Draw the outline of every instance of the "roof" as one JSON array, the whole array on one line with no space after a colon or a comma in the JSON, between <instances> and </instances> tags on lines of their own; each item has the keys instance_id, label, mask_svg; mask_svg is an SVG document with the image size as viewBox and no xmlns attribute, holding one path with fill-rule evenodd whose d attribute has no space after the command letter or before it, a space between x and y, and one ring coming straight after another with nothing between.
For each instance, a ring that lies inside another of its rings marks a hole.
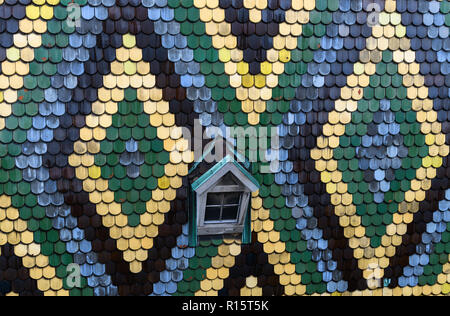
<instances>
[{"instance_id":1,"label":"roof","mask_svg":"<svg viewBox=\"0 0 450 316\"><path fill-rule=\"evenodd\" d=\"M255 178L244 168L230 156L226 156L225 158L218 163L212 168L204 174L192 184L192 190L197 191L204 186L209 183L209 180L216 174L220 171L224 169L227 165L231 165L237 168L229 168L229 172L231 172L236 175L239 173L251 182L248 188L253 192L257 191L259 188L259 184ZM239 181L243 177L238 177Z\"/></svg>"},{"instance_id":2,"label":"roof","mask_svg":"<svg viewBox=\"0 0 450 316\"><path fill-rule=\"evenodd\" d=\"M176 0L80 0L80 28L71 28L66 1L0 0L0 295L255 295L434 295L450 293L448 281L450 245L448 134L450 130L449 102L450 0L315 0L301 1L281 0L253 1L231 0L208 1ZM220 238L200 242L197 247L189 247L189 185L215 166L201 162L197 167L179 132L182 126L193 132L195 119L200 121L203 131L212 127L276 127L279 133L279 169L267 174L260 173L261 160L249 165L236 161L260 185L251 202L251 244ZM74 287L68 282L67 268L81 267L81 287Z\"/></svg>"}]
</instances>

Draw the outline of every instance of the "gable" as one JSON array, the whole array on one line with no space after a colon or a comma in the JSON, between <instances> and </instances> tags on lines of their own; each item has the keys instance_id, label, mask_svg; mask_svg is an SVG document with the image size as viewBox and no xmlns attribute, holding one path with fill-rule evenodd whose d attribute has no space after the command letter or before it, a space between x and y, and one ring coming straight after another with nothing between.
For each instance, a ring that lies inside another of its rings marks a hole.
<instances>
[{"instance_id":1,"label":"gable","mask_svg":"<svg viewBox=\"0 0 450 316\"><path fill-rule=\"evenodd\" d=\"M222 161L218 163L206 173L198 179L192 184L192 188L197 194L201 194L207 191L211 187L218 183L227 173L233 174L237 180L251 192L254 192L258 190L259 186L258 182L243 167L231 158L232 157L226 156Z\"/></svg>"}]
</instances>

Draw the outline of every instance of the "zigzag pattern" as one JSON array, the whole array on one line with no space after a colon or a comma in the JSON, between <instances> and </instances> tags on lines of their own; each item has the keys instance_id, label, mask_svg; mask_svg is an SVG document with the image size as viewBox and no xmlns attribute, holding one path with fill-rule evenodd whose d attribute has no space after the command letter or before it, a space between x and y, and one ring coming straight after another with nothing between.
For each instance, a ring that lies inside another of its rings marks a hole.
<instances>
[{"instance_id":1,"label":"zigzag pattern","mask_svg":"<svg viewBox=\"0 0 450 316\"><path fill-rule=\"evenodd\" d=\"M450 188L449 184L450 80L450 0L75 0L0 0L0 295L81 295L85 296L142 295L222 295L229 296L294 295L447 295L450 291ZM189 248L189 172L195 157L180 129L192 129L197 118L206 132L213 127L276 127L280 136L280 165L267 174L259 173L263 161L253 163L251 172L261 185L251 198L251 245L232 238L214 238ZM81 285L72 287L70 266L74 263L80 266Z\"/></svg>"}]
</instances>

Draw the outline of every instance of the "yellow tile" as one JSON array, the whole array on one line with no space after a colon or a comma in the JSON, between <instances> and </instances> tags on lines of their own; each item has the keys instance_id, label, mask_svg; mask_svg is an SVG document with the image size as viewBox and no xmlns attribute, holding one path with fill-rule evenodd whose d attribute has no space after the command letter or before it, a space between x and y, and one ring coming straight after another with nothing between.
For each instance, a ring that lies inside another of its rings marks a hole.
<instances>
[{"instance_id":1,"label":"yellow tile","mask_svg":"<svg viewBox=\"0 0 450 316\"><path fill-rule=\"evenodd\" d=\"M218 24L218 29L220 29L220 23L224 21L225 19L225 11L221 8L216 8L212 10L212 18L215 23Z\"/></svg>"},{"instance_id":2,"label":"yellow tile","mask_svg":"<svg viewBox=\"0 0 450 316\"><path fill-rule=\"evenodd\" d=\"M121 47L116 50L116 59L119 61L123 62L129 60L130 56L130 50L124 47Z\"/></svg>"},{"instance_id":3,"label":"yellow tile","mask_svg":"<svg viewBox=\"0 0 450 316\"><path fill-rule=\"evenodd\" d=\"M38 34L33 34L35 33L28 35L28 42L29 46L34 47L32 48L37 48L41 46L42 44L42 40L40 35Z\"/></svg>"},{"instance_id":4,"label":"yellow tile","mask_svg":"<svg viewBox=\"0 0 450 316\"><path fill-rule=\"evenodd\" d=\"M46 21L45 21L41 19L38 19L33 21L33 28L34 32L39 33L37 34L42 34L46 32L47 30L47 25Z\"/></svg>"},{"instance_id":5,"label":"yellow tile","mask_svg":"<svg viewBox=\"0 0 450 316\"><path fill-rule=\"evenodd\" d=\"M389 14L386 12L380 12L379 17L379 21L380 25L385 26L389 24L390 22L390 14Z\"/></svg>"},{"instance_id":6,"label":"yellow tile","mask_svg":"<svg viewBox=\"0 0 450 316\"><path fill-rule=\"evenodd\" d=\"M52 19L53 17L53 7L52 7L45 5L40 8L40 15L43 19L48 20Z\"/></svg>"},{"instance_id":7,"label":"yellow tile","mask_svg":"<svg viewBox=\"0 0 450 316\"><path fill-rule=\"evenodd\" d=\"M142 61L142 50L136 47L133 47L129 52L130 60L138 62L138 61Z\"/></svg>"},{"instance_id":8,"label":"yellow tile","mask_svg":"<svg viewBox=\"0 0 450 316\"><path fill-rule=\"evenodd\" d=\"M284 71L284 63L280 62L274 62L272 68L273 66L272 72L273 70L273 74L277 75L281 75Z\"/></svg>"},{"instance_id":9,"label":"yellow tile","mask_svg":"<svg viewBox=\"0 0 450 316\"><path fill-rule=\"evenodd\" d=\"M32 5L30 5L26 7L26 15L29 19L34 20L38 18L39 18L40 14L40 8L36 6Z\"/></svg>"},{"instance_id":10,"label":"yellow tile","mask_svg":"<svg viewBox=\"0 0 450 316\"><path fill-rule=\"evenodd\" d=\"M128 75L132 75L136 73L137 69L136 63L129 61L128 61L124 63L124 72ZM129 80L128 81L129 83Z\"/></svg>"},{"instance_id":11,"label":"yellow tile","mask_svg":"<svg viewBox=\"0 0 450 316\"><path fill-rule=\"evenodd\" d=\"M32 32L33 30L33 25L32 21L31 21L27 19L23 19L19 21L19 28L23 33L28 34Z\"/></svg>"},{"instance_id":12,"label":"yellow tile","mask_svg":"<svg viewBox=\"0 0 450 316\"><path fill-rule=\"evenodd\" d=\"M227 48L223 48L219 50L219 60L224 63L225 63L231 60L231 52Z\"/></svg>"},{"instance_id":13,"label":"yellow tile","mask_svg":"<svg viewBox=\"0 0 450 316\"><path fill-rule=\"evenodd\" d=\"M159 188L164 190L165 189L169 188L170 187L170 183L169 178L166 177L166 176L162 176L164 177L158 179L158 186Z\"/></svg>"},{"instance_id":14,"label":"yellow tile","mask_svg":"<svg viewBox=\"0 0 450 316\"><path fill-rule=\"evenodd\" d=\"M247 74L242 77L242 85L247 88L252 87L254 84L254 76L249 74Z\"/></svg>"},{"instance_id":15,"label":"yellow tile","mask_svg":"<svg viewBox=\"0 0 450 316\"><path fill-rule=\"evenodd\" d=\"M395 25L399 25L401 22L401 14L400 14L396 12L390 14L390 20L391 24L395 26Z\"/></svg>"},{"instance_id":16,"label":"yellow tile","mask_svg":"<svg viewBox=\"0 0 450 316\"><path fill-rule=\"evenodd\" d=\"M249 18L252 23L257 23L261 22L262 16L262 12L259 10L255 8L249 10Z\"/></svg>"},{"instance_id":17,"label":"yellow tile","mask_svg":"<svg viewBox=\"0 0 450 316\"><path fill-rule=\"evenodd\" d=\"M206 5L206 0L194 0L194 6L198 8L204 8Z\"/></svg>"},{"instance_id":18,"label":"yellow tile","mask_svg":"<svg viewBox=\"0 0 450 316\"><path fill-rule=\"evenodd\" d=\"M89 168L89 177L93 179L98 179L101 175L101 168L97 166L93 166Z\"/></svg>"},{"instance_id":19,"label":"yellow tile","mask_svg":"<svg viewBox=\"0 0 450 316\"><path fill-rule=\"evenodd\" d=\"M238 62L237 68L238 72L240 75L244 75L248 73L249 71L249 65L245 62L240 62L239 64Z\"/></svg>"},{"instance_id":20,"label":"yellow tile","mask_svg":"<svg viewBox=\"0 0 450 316\"><path fill-rule=\"evenodd\" d=\"M405 27L402 25L397 25L395 28L395 34L398 38L402 38L405 37L406 33L406 27Z\"/></svg>"},{"instance_id":21,"label":"yellow tile","mask_svg":"<svg viewBox=\"0 0 450 316\"><path fill-rule=\"evenodd\" d=\"M9 90L3 91L3 93L4 101L11 104L17 101L17 91L11 89L7 89Z\"/></svg>"},{"instance_id":22,"label":"yellow tile","mask_svg":"<svg viewBox=\"0 0 450 316\"><path fill-rule=\"evenodd\" d=\"M12 47L6 50L6 56L8 60L14 62L14 61L18 61L20 58L20 51L19 49L15 47Z\"/></svg>"},{"instance_id":23,"label":"yellow tile","mask_svg":"<svg viewBox=\"0 0 450 316\"><path fill-rule=\"evenodd\" d=\"M213 10L212 10L209 8L201 8L199 14L200 12L200 20L205 23L212 21L213 17Z\"/></svg>"},{"instance_id":24,"label":"yellow tile","mask_svg":"<svg viewBox=\"0 0 450 316\"><path fill-rule=\"evenodd\" d=\"M123 37L123 46L129 48L134 48L132 47L136 46L136 39L134 35L129 34L125 34Z\"/></svg>"},{"instance_id":25,"label":"yellow tile","mask_svg":"<svg viewBox=\"0 0 450 316\"><path fill-rule=\"evenodd\" d=\"M303 2L304 8L305 10L310 11L314 10L315 8L315 0L304 0ZM295 2L294 0L293 2Z\"/></svg>"},{"instance_id":26,"label":"yellow tile","mask_svg":"<svg viewBox=\"0 0 450 316\"><path fill-rule=\"evenodd\" d=\"M25 62L31 62L34 58L34 53L33 49L29 47L25 47L20 50L20 58Z\"/></svg>"},{"instance_id":27,"label":"yellow tile","mask_svg":"<svg viewBox=\"0 0 450 316\"><path fill-rule=\"evenodd\" d=\"M396 0L386 0L385 5L385 11L391 13L395 11L396 9Z\"/></svg>"},{"instance_id":28,"label":"yellow tile","mask_svg":"<svg viewBox=\"0 0 450 316\"><path fill-rule=\"evenodd\" d=\"M153 87L155 83L154 78L154 76L150 74L150 65L148 62L140 61L137 64L137 72L142 75L145 75L144 79L143 77L143 82L145 87Z\"/></svg>"},{"instance_id":29,"label":"yellow tile","mask_svg":"<svg viewBox=\"0 0 450 316\"><path fill-rule=\"evenodd\" d=\"M111 63L111 72L114 74L119 75L123 73L124 71L124 64L120 62L116 61L115 61Z\"/></svg>"},{"instance_id":30,"label":"yellow tile","mask_svg":"<svg viewBox=\"0 0 450 316\"><path fill-rule=\"evenodd\" d=\"M260 10L266 9L268 4L267 5L267 0L256 0L255 7Z\"/></svg>"},{"instance_id":31,"label":"yellow tile","mask_svg":"<svg viewBox=\"0 0 450 316\"><path fill-rule=\"evenodd\" d=\"M284 49L279 52L279 60L284 63L285 63L289 62L291 58L291 54L289 50Z\"/></svg>"}]
</instances>

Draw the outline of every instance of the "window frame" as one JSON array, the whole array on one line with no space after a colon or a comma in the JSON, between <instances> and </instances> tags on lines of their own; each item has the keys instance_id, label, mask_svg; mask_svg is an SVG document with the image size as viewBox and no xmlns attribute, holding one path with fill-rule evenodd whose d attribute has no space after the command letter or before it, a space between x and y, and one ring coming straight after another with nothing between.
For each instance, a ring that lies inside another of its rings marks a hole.
<instances>
[{"instance_id":1,"label":"window frame","mask_svg":"<svg viewBox=\"0 0 450 316\"><path fill-rule=\"evenodd\" d=\"M218 194L221 198L221 204L211 204L211 205L206 202L205 211L205 219L208 208L220 208L219 220L208 220L204 219L203 223L212 224L224 222L222 223L236 223L239 219L239 214L240 208L242 204L243 199L243 195L242 190L234 191L232 187L230 191L226 190L228 188L221 188L215 187L213 190L207 193L207 201L208 199L208 195L213 194ZM223 219L223 212L225 207L237 207L238 209L236 216L236 219ZM238 202L233 204L225 204L225 198L227 194L232 194L237 193L239 197ZM221 191L225 189L226 191Z\"/></svg>"}]
</instances>

